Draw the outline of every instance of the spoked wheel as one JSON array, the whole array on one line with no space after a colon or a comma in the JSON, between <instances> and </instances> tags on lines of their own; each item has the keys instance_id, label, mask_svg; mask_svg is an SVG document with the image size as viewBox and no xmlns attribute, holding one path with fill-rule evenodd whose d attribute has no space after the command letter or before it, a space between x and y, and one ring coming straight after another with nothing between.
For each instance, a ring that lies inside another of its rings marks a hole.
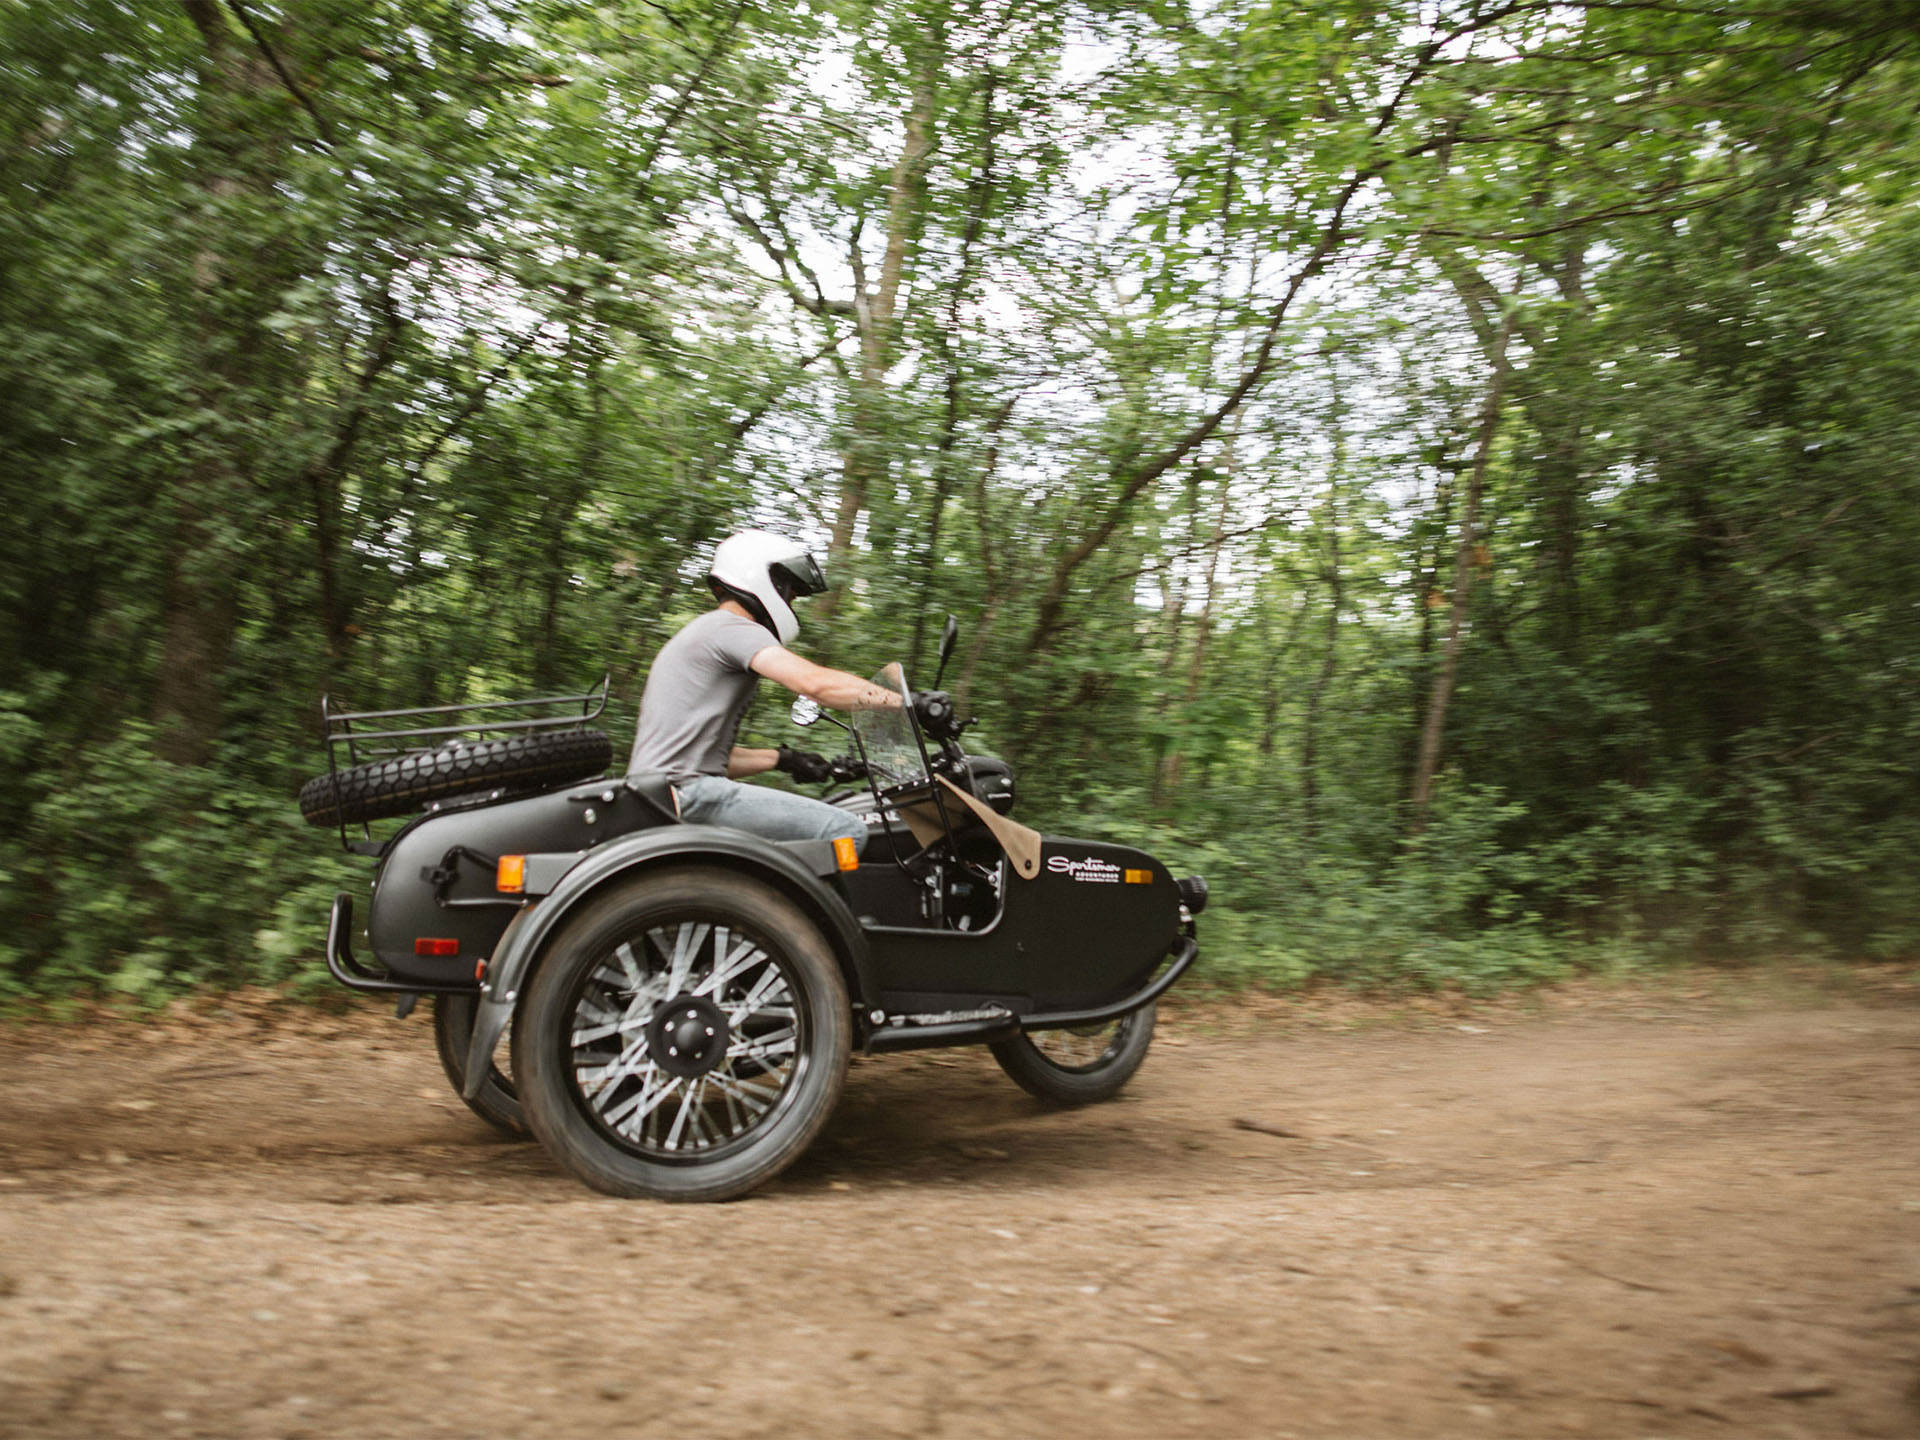
<instances>
[{"instance_id":1,"label":"spoked wheel","mask_svg":"<svg viewBox=\"0 0 1920 1440\"><path fill-rule=\"evenodd\" d=\"M1040 1031L993 1043L989 1048L1005 1073L1030 1094L1058 1105L1076 1105L1111 1099L1142 1065L1153 1036L1156 1008L1152 1004L1115 1022L1063 1030Z\"/></svg>"},{"instance_id":2,"label":"spoked wheel","mask_svg":"<svg viewBox=\"0 0 1920 1440\"><path fill-rule=\"evenodd\" d=\"M504 1133L525 1138L529 1132L518 1094L508 1073L508 1037L503 1037L492 1058L487 1076L476 1095L470 1100L463 1095L468 1050L477 1012L478 998L470 994L439 994L434 1000L434 1027L436 1046L442 1066L455 1091L473 1112Z\"/></svg>"},{"instance_id":3,"label":"spoked wheel","mask_svg":"<svg viewBox=\"0 0 1920 1440\"><path fill-rule=\"evenodd\" d=\"M722 1200L745 1194L790 1164L822 1128L839 1096L851 1045L850 1005L837 962L815 925L792 902L762 883L726 871L689 868L642 876L588 905L555 937L528 990L514 1033L513 1066L531 1128L556 1160L585 1183L610 1194L677 1200Z\"/></svg>"}]
</instances>

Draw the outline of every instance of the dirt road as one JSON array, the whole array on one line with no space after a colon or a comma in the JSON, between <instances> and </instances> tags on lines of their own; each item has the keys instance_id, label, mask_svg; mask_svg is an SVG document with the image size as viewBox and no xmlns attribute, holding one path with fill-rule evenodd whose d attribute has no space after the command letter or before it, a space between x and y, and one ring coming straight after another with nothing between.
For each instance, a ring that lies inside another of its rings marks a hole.
<instances>
[{"instance_id":1,"label":"dirt road","mask_svg":"<svg viewBox=\"0 0 1920 1440\"><path fill-rule=\"evenodd\" d=\"M165 1024L0 1030L0 1436L871 1436L1920 1436L1920 982L1909 975L1847 999L1787 1004L1651 993L1390 1023L1346 1029L1228 1028L1218 1007L1173 1016L1136 1084L1119 1102L1078 1113L1043 1112L977 1052L856 1062L840 1112L816 1150L764 1194L726 1207L673 1207L603 1200L551 1170L536 1147L497 1139L454 1101L438 1074L425 1018L239 1012Z\"/></svg>"}]
</instances>

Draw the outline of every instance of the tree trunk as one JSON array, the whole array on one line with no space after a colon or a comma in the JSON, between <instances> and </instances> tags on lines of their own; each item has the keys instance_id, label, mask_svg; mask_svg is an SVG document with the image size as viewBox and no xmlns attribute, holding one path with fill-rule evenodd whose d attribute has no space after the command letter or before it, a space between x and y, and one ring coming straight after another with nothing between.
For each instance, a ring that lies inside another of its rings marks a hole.
<instances>
[{"instance_id":1,"label":"tree trunk","mask_svg":"<svg viewBox=\"0 0 1920 1440\"><path fill-rule=\"evenodd\" d=\"M957 347L962 307L971 288L977 242L983 232L993 195L996 155L995 102L998 72L991 67L986 70L981 99L981 151L979 165L969 182L967 221L962 233L958 272L949 292L945 327L940 333L940 346L945 364L943 424L936 454L919 601L915 613L909 655L909 676L919 675L926 620L933 608L933 588L940 561L940 532L946 499L952 483L956 452L964 409L964 378ZM1012 412L1014 401L1007 400L989 425L989 437L996 437Z\"/></svg>"},{"instance_id":2,"label":"tree trunk","mask_svg":"<svg viewBox=\"0 0 1920 1440\"><path fill-rule=\"evenodd\" d=\"M970 639L960 675L952 690L956 712L965 715L977 668L1005 600L1004 579L1000 561L1000 549L993 530L991 510L991 482L997 467L1000 447L999 436L1017 404L1017 396L1006 401L998 413L984 460L974 475L974 507L978 538L978 556L985 589L983 612Z\"/></svg>"},{"instance_id":3,"label":"tree trunk","mask_svg":"<svg viewBox=\"0 0 1920 1440\"><path fill-rule=\"evenodd\" d=\"M1585 417L1570 399L1591 361L1587 331L1592 307L1584 288L1585 241L1569 245L1560 266L1549 271L1565 304L1561 321L1551 330L1552 365L1530 367L1526 396L1520 403L1543 444L1538 466L1546 522L1549 566L1546 603L1550 616L1550 631L1563 657L1578 659L1584 627L1578 568L1585 498L1584 479ZM1555 373L1568 377L1564 383L1554 383Z\"/></svg>"},{"instance_id":4,"label":"tree trunk","mask_svg":"<svg viewBox=\"0 0 1920 1440\"><path fill-rule=\"evenodd\" d=\"M829 564L834 566L850 553L854 534L874 486L885 477L887 437L883 420L885 376L898 351L899 298L913 232L917 229L924 197L925 170L932 148L932 118L941 57L936 51L922 67L905 121L905 142L890 179L886 238L877 286L869 291L857 237L851 254L855 275L854 316L860 347L852 394L851 440L842 462L841 488L830 537ZM828 590L816 608L824 620L836 612L840 591Z\"/></svg>"},{"instance_id":5,"label":"tree trunk","mask_svg":"<svg viewBox=\"0 0 1920 1440\"><path fill-rule=\"evenodd\" d=\"M170 537L167 570L162 593L162 657L154 698L158 754L167 762L184 765L201 765L210 758L221 728L223 709L222 677L229 657L238 612L232 576L212 538L211 516L196 508L180 516ZM217 493L222 476L203 473L197 478L203 493Z\"/></svg>"},{"instance_id":6,"label":"tree trunk","mask_svg":"<svg viewBox=\"0 0 1920 1440\"><path fill-rule=\"evenodd\" d=\"M1509 370L1507 357L1518 301L1517 294L1510 297L1489 353L1492 371L1482 409L1456 552L1447 636L1426 709L1412 794L1413 831L1418 834L1426 825L1434 781L1439 765L1445 722L1463 645L1480 511L1491 452L1503 406Z\"/></svg>"},{"instance_id":7,"label":"tree trunk","mask_svg":"<svg viewBox=\"0 0 1920 1440\"><path fill-rule=\"evenodd\" d=\"M200 358L194 388L204 410L231 413L254 384L255 316L233 302L257 290L237 273L251 256L225 211L238 198L268 185L278 138L265 130L255 97L276 82L265 60L244 47L213 0L181 0L182 8L202 38L192 152L203 209L190 223L199 232L191 258L193 348ZM162 587L162 654L152 702L161 757L177 764L204 764L217 741L223 712L222 682L237 619L238 576L243 566L233 526L221 524L243 492L241 465L226 435L202 437L198 459L184 468L175 491Z\"/></svg>"},{"instance_id":8,"label":"tree trunk","mask_svg":"<svg viewBox=\"0 0 1920 1440\"><path fill-rule=\"evenodd\" d=\"M1197 618L1180 699L1181 714L1170 728L1175 737L1171 751L1165 757L1157 774L1156 804L1171 805L1184 777L1186 745L1183 740L1185 720L1198 700L1212 634L1219 565L1224 547L1236 464L1237 418L1223 445L1219 481L1220 491L1208 545L1200 614ZM1176 651L1169 649L1170 666ZM1198 495L1193 508L1198 511Z\"/></svg>"},{"instance_id":9,"label":"tree trunk","mask_svg":"<svg viewBox=\"0 0 1920 1440\"><path fill-rule=\"evenodd\" d=\"M1262 758L1269 758L1275 753L1280 709L1279 676L1282 658L1291 654L1312 601L1312 589L1310 583L1301 593L1299 603L1290 617L1285 635L1278 645L1273 643L1271 628L1271 605L1261 604L1261 640L1265 653L1260 693L1262 720L1258 749Z\"/></svg>"},{"instance_id":10,"label":"tree trunk","mask_svg":"<svg viewBox=\"0 0 1920 1440\"><path fill-rule=\"evenodd\" d=\"M1299 763L1303 822L1310 833L1317 823L1318 779L1318 749L1321 710L1338 663L1339 627L1344 600L1343 557L1341 551L1338 494L1344 466L1345 444L1343 432L1337 432L1326 503L1328 547L1326 566L1323 573L1328 585L1328 601L1323 656L1308 697L1303 721Z\"/></svg>"},{"instance_id":11,"label":"tree trunk","mask_svg":"<svg viewBox=\"0 0 1920 1440\"><path fill-rule=\"evenodd\" d=\"M558 689L566 677L562 663L561 619L570 576L569 534L580 511L581 499L595 492L605 446L605 355L596 336L588 342L587 373L588 411L577 465L572 473L555 473L541 509L542 561L542 590L539 641L532 671L536 688L546 694Z\"/></svg>"},{"instance_id":12,"label":"tree trunk","mask_svg":"<svg viewBox=\"0 0 1920 1440\"><path fill-rule=\"evenodd\" d=\"M1418 759L1419 737L1423 733L1430 694L1436 613L1446 605L1446 597L1440 589L1440 572L1453 524L1453 510L1462 463L1451 453L1452 426L1447 427L1432 461L1437 474L1432 502L1433 527L1430 552L1423 543L1415 555L1414 598L1420 620L1416 644L1417 662L1409 682L1411 723L1400 749L1399 772L1404 795L1410 798Z\"/></svg>"}]
</instances>

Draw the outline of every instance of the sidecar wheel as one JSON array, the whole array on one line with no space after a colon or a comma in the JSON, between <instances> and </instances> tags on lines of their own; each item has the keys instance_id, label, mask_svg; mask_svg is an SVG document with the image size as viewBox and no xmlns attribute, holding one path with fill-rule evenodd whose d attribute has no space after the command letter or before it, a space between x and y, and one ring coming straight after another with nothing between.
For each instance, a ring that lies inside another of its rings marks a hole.
<instances>
[{"instance_id":1,"label":"sidecar wheel","mask_svg":"<svg viewBox=\"0 0 1920 1440\"><path fill-rule=\"evenodd\" d=\"M529 1135L524 1113L512 1081L502 1067L498 1050L477 1096L468 1100L463 1093L468 1050L478 1006L477 997L469 994L442 994L434 996L434 1035L441 1065L454 1091L474 1113L504 1133L521 1139Z\"/></svg>"},{"instance_id":2,"label":"sidecar wheel","mask_svg":"<svg viewBox=\"0 0 1920 1440\"><path fill-rule=\"evenodd\" d=\"M684 867L640 876L585 905L552 940L521 1003L513 1038L513 1068L531 1129L558 1163L589 1186L613 1195L679 1201L734 1199L766 1182L798 1157L825 1124L840 1094L851 1046L851 1006L835 956L813 922L790 900L763 883L724 870Z\"/></svg>"},{"instance_id":3,"label":"sidecar wheel","mask_svg":"<svg viewBox=\"0 0 1920 1440\"><path fill-rule=\"evenodd\" d=\"M1152 1041L1157 1007L1149 1005L1116 1022L1067 1030L1033 1032L989 1045L1004 1072L1031 1095L1054 1104L1069 1106L1108 1100L1120 1091L1140 1067Z\"/></svg>"}]
</instances>

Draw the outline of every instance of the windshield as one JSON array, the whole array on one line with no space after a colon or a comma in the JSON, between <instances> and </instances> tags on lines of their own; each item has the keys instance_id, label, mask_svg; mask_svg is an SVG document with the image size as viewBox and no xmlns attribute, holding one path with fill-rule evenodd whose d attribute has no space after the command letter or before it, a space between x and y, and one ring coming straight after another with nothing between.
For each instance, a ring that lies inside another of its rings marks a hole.
<instances>
[{"instance_id":1,"label":"windshield","mask_svg":"<svg viewBox=\"0 0 1920 1440\"><path fill-rule=\"evenodd\" d=\"M913 783L927 783L929 779L909 714L903 709L862 710L852 713L852 724L860 739L874 780L884 788ZM903 708L908 702L909 693L903 668L897 661L889 664L872 677L873 683L901 696Z\"/></svg>"}]
</instances>

